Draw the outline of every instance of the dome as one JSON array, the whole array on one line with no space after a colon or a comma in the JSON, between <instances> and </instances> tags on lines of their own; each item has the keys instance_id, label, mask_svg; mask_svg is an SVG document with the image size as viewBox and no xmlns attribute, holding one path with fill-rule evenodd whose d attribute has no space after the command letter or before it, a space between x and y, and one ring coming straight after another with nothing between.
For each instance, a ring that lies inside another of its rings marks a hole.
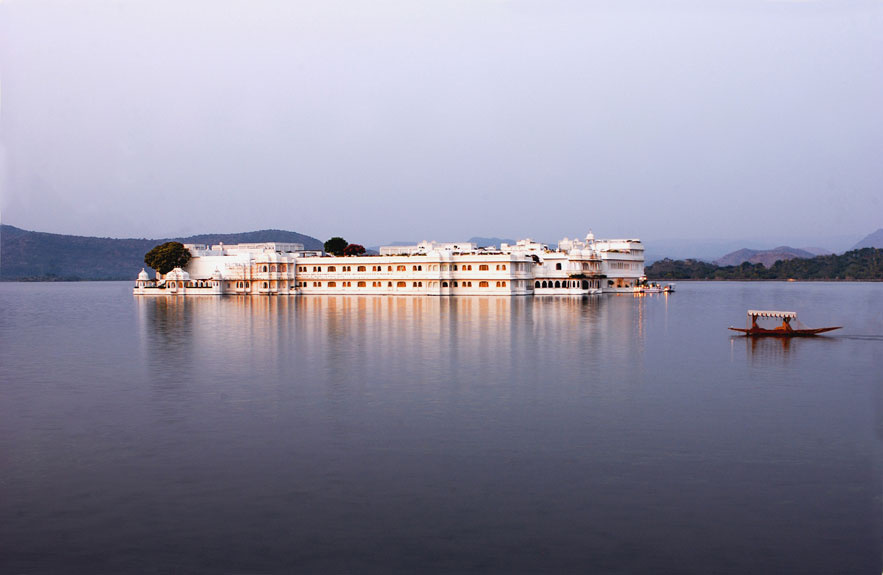
<instances>
[{"instance_id":1,"label":"dome","mask_svg":"<svg viewBox=\"0 0 883 575\"><path fill-rule=\"evenodd\" d=\"M169 271L165 276L165 280L173 280L186 281L190 279L190 274L179 267L175 267L170 273Z\"/></svg>"},{"instance_id":2,"label":"dome","mask_svg":"<svg viewBox=\"0 0 883 575\"><path fill-rule=\"evenodd\" d=\"M212 274L211 279L216 280L221 280L223 277L219 269L217 267Z\"/></svg>"},{"instance_id":3,"label":"dome","mask_svg":"<svg viewBox=\"0 0 883 575\"><path fill-rule=\"evenodd\" d=\"M143 267L141 271L138 275L137 279L141 281L149 281L149 278L150 279L148 274L144 268Z\"/></svg>"}]
</instances>

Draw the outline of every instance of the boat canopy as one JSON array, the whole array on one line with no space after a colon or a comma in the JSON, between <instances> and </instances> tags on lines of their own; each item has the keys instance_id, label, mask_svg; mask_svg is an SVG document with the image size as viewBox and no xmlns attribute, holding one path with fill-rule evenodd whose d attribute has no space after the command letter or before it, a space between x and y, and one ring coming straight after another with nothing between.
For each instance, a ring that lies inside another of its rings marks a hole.
<instances>
[{"instance_id":1,"label":"boat canopy","mask_svg":"<svg viewBox=\"0 0 883 575\"><path fill-rule=\"evenodd\" d=\"M754 310L748 310L747 314L750 317L782 318L797 318L797 312L785 311L755 310Z\"/></svg>"}]
</instances>

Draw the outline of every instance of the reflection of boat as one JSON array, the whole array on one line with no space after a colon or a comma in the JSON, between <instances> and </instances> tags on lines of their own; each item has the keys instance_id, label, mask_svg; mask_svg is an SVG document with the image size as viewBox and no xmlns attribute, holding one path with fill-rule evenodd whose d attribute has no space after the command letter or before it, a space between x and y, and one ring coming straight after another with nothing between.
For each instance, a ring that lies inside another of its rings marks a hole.
<instances>
[{"instance_id":1,"label":"reflection of boat","mask_svg":"<svg viewBox=\"0 0 883 575\"><path fill-rule=\"evenodd\" d=\"M652 282L648 283L644 283L635 287L635 292L643 294L654 293L674 293L674 284L668 284L664 285Z\"/></svg>"},{"instance_id":2,"label":"reflection of boat","mask_svg":"<svg viewBox=\"0 0 883 575\"><path fill-rule=\"evenodd\" d=\"M810 336L838 329L841 327L808 328L802 327L797 317L797 313L789 311L777 311L747 310L747 321L748 327L744 328L728 327L731 330L743 333L747 336L761 336L794 337ZM783 323L773 328L765 328L758 325L758 319L781 319ZM799 325L795 328L791 324L792 320Z\"/></svg>"}]
</instances>

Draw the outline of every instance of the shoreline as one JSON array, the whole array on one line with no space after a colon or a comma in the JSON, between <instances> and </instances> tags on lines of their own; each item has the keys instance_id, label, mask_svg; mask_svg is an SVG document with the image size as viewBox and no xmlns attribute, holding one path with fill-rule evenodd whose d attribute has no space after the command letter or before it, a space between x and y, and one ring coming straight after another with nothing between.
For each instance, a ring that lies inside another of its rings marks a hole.
<instances>
[{"instance_id":1,"label":"shoreline","mask_svg":"<svg viewBox=\"0 0 883 575\"><path fill-rule=\"evenodd\" d=\"M825 282L836 283L878 283L883 282L883 279L876 279L872 278L866 279L821 278L801 279L744 278L738 279L697 278L674 278L652 279L648 277L648 281L659 282L766 282L799 283Z\"/></svg>"},{"instance_id":2,"label":"shoreline","mask_svg":"<svg viewBox=\"0 0 883 575\"><path fill-rule=\"evenodd\" d=\"M827 282L834 283L882 283L883 279L853 279L831 278L803 279L777 279L755 278L733 279L695 278L648 278L648 281L655 282L764 282L799 283ZM0 278L0 283L72 283L95 282L131 282L131 278L78 278L74 279L48 278Z\"/></svg>"}]
</instances>

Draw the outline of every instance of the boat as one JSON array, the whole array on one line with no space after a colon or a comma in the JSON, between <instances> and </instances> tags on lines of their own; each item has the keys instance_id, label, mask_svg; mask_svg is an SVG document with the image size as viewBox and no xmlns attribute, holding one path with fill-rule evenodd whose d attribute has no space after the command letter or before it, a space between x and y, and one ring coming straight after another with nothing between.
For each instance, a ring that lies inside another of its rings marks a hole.
<instances>
[{"instance_id":1,"label":"boat","mask_svg":"<svg viewBox=\"0 0 883 575\"><path fill-rule=\"evenodd\" d=\"M640 294L659 293L674 293L674 284L669 284L663 285L658 283L648 282L635 287L635 292Z\"/></svg>"},{"instance_id":2,"label":"boat","mask_svg":"<svg viewBox=\"0 0 883 575\"><path fill-rule=\"evenodd\" d=\"M747 328L728 327L730 330L742 333L746 336L802 337L812 336L842 328L841 326L817 328L807 328L802 326L797 318L797 313L792 311L748 310L747 315ZM765 328L758 325L758 319L766 319L781 320L781 324L773 328ZM792 322L799 325L792 327Z\"/></svg>"}]
</instances>

